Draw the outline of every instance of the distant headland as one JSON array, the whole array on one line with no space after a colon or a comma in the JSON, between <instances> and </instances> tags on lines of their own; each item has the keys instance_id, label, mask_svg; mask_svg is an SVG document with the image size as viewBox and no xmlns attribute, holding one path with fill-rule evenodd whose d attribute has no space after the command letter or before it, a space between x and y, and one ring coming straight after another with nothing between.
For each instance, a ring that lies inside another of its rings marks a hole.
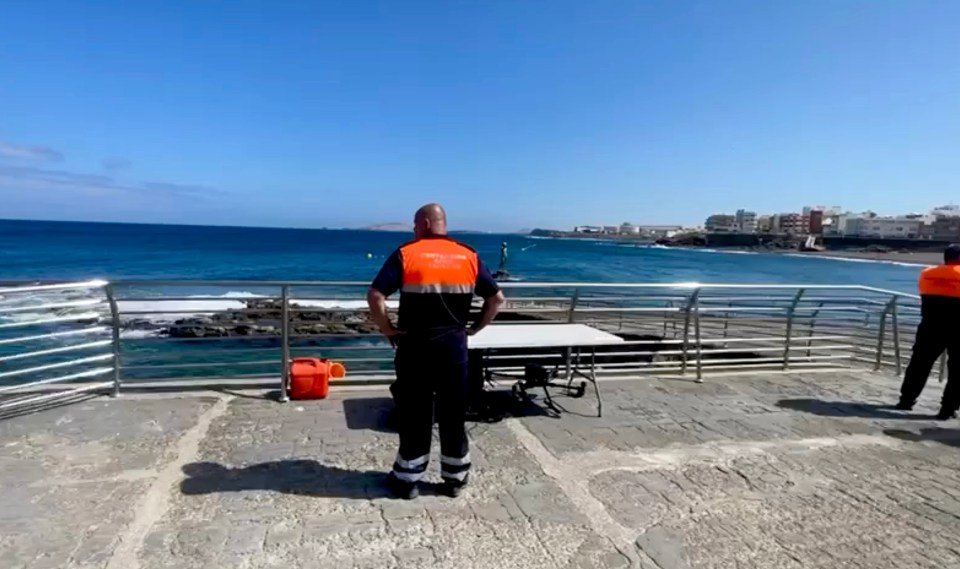
<instances>
[{"instance_id":1,"label":"distant headland","mask_svg":"<svg viewBox=\"0 0 960 569\"><path fill-rule=\"evenodd\" d=\"M363 230L391 232L409 232L413 230L412 225L408 224L392 222L394 223L383 223L371 225L359 228Z\"/></svg>"}]
</instances>

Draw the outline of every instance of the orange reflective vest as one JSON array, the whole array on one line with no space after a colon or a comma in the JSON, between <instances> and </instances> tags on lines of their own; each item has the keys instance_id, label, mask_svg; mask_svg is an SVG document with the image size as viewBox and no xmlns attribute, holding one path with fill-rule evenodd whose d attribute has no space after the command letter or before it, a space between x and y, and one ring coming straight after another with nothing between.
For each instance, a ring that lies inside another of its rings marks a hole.
<instances>
[{"instance_id":1,"label":"orange reflective vest","mask_svg":"<svg viewBox=\"0 0 960 569\"><path fill-rule=\"evenodd\" d=\"M933 296L948 297L960 299L960 265L945 265L926 268L921 274L919 284L919 289L921 296Z\"/></svg>"},{"instance_id":2,"label":"orange reflective vest","mask_svg":"<svg viewBox=\"0 0 960 569\"><path fill-rule=\"evenodd\" d=\"M446 328L465 328L469 319L472 299L480 270L480 261L476 252L471 248L452 239L438 236L416 240L400 247L399 254L402 265L402 279L399 312L399 327L408 332Z\"/></svg>"},{"instance_id":3,"label":"orange reflective vest","mask_svg":"<svg viewBox=\"0 0 960 569\"><path fill-rule=\"evenodd\" d=\"M403 264L403 281L401 292L408 293L440 293L472 295L477 279L479 268L478 254L470 248L454 240L445 238L428 238L411 242L401 247L400 251Z\"/></svg>"}]
</instances>

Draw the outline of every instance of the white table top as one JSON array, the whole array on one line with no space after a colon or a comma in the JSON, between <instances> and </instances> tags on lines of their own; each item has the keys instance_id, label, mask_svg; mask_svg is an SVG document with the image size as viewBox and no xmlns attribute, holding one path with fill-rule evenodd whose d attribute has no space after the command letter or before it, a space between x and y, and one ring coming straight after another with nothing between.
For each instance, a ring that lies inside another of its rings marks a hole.
<instances>
[{"instance_id":1,"label":"white table top","mask_svg":"<svg viewBox=\"0 0 960 569\"><path fill-rule=\"evenodd\" d=\"M468 348L473 349L525 348L567 347L581 347L617 344L624 342L623 338L583 324L500 324L489 326L468 339Z\"/></svg>"}]
</instances>

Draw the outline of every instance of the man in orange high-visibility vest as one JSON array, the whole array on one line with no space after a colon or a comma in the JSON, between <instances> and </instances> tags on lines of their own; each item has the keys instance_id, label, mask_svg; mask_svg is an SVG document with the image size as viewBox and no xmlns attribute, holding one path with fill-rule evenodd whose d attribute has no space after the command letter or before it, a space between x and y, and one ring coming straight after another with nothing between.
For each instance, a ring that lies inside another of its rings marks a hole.
<instances>
[{"instance_id":1,"label":"man in orange high-visibility vest","mask_svg":"<svg viewBox=\"0 0 960 569\"><path fill-rule=\"evenodd\" d=\"M455 498L467 482L471 464L465 424L467 401L467 337L491 323L505 299L498 285L473 249L448 237L445 211L439 204L428 204L417 211L414 221L415 240L403 245L388 258L370 287L368 297L371 316L381 331L397 347L395 366L397 379L393 389L399 426L400 448L388 480L391 491L400 498L413 499L419 494L417 484L428 467L434 418L439 425L443 492ZM385 298L398 291L400 295L398 323L395 328L387 313ZM485 300L478 319L470 325L470 312L474 294Z\"/></svg>"},{"instance_id":2,"label":"man in orange high-visibility vest","mask_svg":"<svg viewBox=\"0 0 960 569\"><path fill-rule=\"evenodd\" d=\"M927 268L921 274L919 285L921 300L921 321L918 328L912 354L901 389L901 396L897 409L910 410L923 390L934 363L946 350L948 354L948 378L943 394L938 419L945 420L955 417L960 405L960 245L951 245L944 251L944 265Z\"/></svg>"}]
</instances>

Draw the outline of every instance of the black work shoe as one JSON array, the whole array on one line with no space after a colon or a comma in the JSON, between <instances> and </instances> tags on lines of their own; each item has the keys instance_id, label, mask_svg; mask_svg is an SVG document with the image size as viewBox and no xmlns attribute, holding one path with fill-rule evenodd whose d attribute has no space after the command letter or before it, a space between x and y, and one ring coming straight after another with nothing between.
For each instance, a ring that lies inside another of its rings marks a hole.
<instances>
[{"instance_id":1,"label":"black work shoe","mask_svg":"<svg viewBox=\"0 0 960 569\"><path fill-rule=\"evenodd\" d=\"M442 494L451 498L456 498L460 496L464 489L466 485L457 483L443 482L441 486L440 490Z\"/></svg>"},{"instance_id":2,"label":"black work shoe","mask_svg":"<svg viewBox=\"0 0 960 569\"><path fill-rule=\"evenodd\" d=\"M391 493L397 498L407 500L411 500L417 498L419 495L419 490L416 483L404 481L399 479L392 472L388 475L387 482L387 486Z\"/></svg>"},{"instance_id":3,"label":"black work shoe","mask_svg":"<svg viewBox=\"0 0 960 569\"><path fill-rule=\"evenodd\" d=\"M945 410L941 409L937 416L937 420L944 421L952 419L957 418L957 412L953 411Z\"/></svg>"},{"instance_id":4,"label":"black work shoe","mask_svg":"<svg viewBox=\"0 0 960 569\"><path fill-rule=\"evenodd\" d=\"M900 401L895 407L895 409L903 411L909 411L913 409L913 404L908 402Z\"/></svg>"}]
</instances>

